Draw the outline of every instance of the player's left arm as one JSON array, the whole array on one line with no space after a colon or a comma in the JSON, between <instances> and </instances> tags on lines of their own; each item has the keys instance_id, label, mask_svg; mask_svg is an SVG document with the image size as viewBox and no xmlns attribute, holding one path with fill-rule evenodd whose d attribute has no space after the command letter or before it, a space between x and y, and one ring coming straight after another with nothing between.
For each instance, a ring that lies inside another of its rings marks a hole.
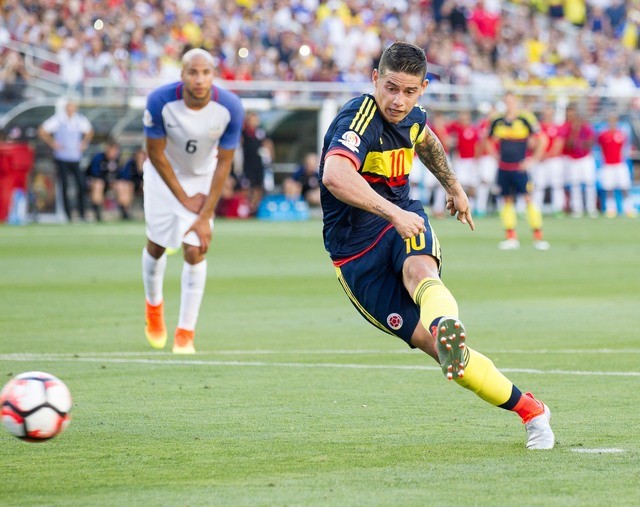
<instances>
[{"instance_id":1,"label":"player's left arm","mask_svg":"<svg viewBox=\"0 0 640 507\"><path fill-rule=\"evenodd\" d=\"M212 180L209 192L200 210L196 219L187 232L195 232L200 241L200 249L202 254L206 253L210 244L212 235L210 224L210 220L214 215L215 210L221 196L224 185L231 172L235 149L226 149L218 148L217 165Z\"/></svg>"},{"instance_id":2,"label":"player's left arm","mask_svg":"<svg viewBox=\"0 0 640 507\"><path fill-rule=\"evenodd\" d=\"M472 231L475 229L468 198L451 167L444 148L438 138L426 124L423 137L415 146L415 150L420 160L438 180L445 190L447 194L447 202L446 206L452 216L457 215L457 219L464 224L468 224Z\"/></svg>"}]
</instances>

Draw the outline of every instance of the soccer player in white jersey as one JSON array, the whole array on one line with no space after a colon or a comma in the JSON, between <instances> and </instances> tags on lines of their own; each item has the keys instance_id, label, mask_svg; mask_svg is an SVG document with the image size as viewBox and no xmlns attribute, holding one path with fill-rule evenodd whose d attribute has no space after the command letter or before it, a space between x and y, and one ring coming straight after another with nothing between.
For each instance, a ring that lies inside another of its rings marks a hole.
<instances>
[{"instance_id":1,"label":"soccer player in white jersey","mask_svg":"<svg viewBox=\"0 0 640 507\"><path fill-rule=\"evenodd\" d=\"M174 353L195 354L194 337L196 324L204 292L207 270L206 254L212 237L214 211L220 197L224 183L230 173L235 150L239 143L244 116L244 112L239 98L234 93L213 86L215 62L211 54L197 47L186 52L182 59L181 81L159 87L149 95L143 121L148 157L143 166L144 182L144 203L147 243L142 253L142 267L146 304L146 321L145 334L152 347L160 349L166 345L167 333L164 317L163 281L167 262L166 248L177 249L182 246L184 261L181 282L181 298L179 316L172 349Z\"/></svg>"}]
</instances>

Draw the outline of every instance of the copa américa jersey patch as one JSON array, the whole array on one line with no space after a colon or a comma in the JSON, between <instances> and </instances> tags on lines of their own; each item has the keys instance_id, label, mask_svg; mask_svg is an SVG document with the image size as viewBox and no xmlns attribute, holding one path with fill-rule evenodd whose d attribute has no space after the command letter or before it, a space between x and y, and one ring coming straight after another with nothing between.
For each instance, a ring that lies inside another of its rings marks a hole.
<instances>
[{"instance_id":1,"label":"copa am\u00e9rica jersey patch","mask_svg":"<svg viewBox=\"0 0 640 507\"><path fill-rule=\"evenodd\" d=\"M359 151L358 147L361 145L361 140L358 134L351 130L350 130L343 133L339 142L349 149L355 153L358 153Z\"/></svg>"}]
</instances>

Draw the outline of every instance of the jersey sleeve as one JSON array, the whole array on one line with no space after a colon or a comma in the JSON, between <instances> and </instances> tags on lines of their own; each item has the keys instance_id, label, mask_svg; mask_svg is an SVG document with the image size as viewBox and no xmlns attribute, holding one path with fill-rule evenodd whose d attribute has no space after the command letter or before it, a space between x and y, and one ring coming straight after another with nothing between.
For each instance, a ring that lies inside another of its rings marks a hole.
<instances>
[{"instance_id":1,"label":"jersey sleeve","mask_svg":"<svg viewBox=\"0 0 640 507\"><path fill-rule=\"evenodd\" d=\"M379 140L378 122L372 122L377 112L377 107L373 98L365 95L363 99L353 102L339 113L333 125L332 137L329 143L326 156L333 154L340 154L350 159L359 171L374 142Z\"/></svg>"},{"instance_id":2,"label":"jersey sleeve","mask_svg":"<svg viewBox=\"0 0 640 507\"><path fill-rule=\"evenodd\" d=\"M224 106L229 110L230 116L230 120L225 131L221 137L219 143L219 148L230 150L236 149L240 141L245 113L240 99L234 94L225 90L220 90L220 104Z\"/></svg>"},{"instance_id":3,"label":"jersey sleeve","mask_svg":"<svg viewBox=\"0 0 640 507\"><path fill-rule=\"evenodd\" d=\"M166 133L162 116L162 112L164 104L160 93L156 90L148 96L146 109L143 114L144 135L147 137L156 139L166 137Z\"/></svg>"}]
</instances>

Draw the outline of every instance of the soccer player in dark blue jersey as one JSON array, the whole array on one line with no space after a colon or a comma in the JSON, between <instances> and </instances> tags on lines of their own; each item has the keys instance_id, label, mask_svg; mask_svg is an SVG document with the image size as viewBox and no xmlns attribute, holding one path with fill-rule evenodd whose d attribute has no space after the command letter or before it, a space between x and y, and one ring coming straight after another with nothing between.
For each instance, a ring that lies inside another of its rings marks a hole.
<instances>
[{"instance_id":1,"label":"soccer player in dark blue jersey","mask_svg":"<svg viewBox=\"0 0 640 507\"><path fill-rule=\"evenodd\" d=\"M441 260L440 245L421 202L410 199L408 181L415 153L447 191L447 210L473 230L474 226L467 197L451 168L442 145L427 125L426 111L416 104L428 85L426 78L427 62L423 49L404 42L396 42L383 52L378 68L371 74L375 92L351 100L340 110L325 135L320 166L321 196L324 242L336 269L338 280L356 309L374 326L405 341L411 347L419 348L439 362L445 375L491 404L516 412L525 424L528 449L549 449L555 446L548 407L528 393L524 394L496 369L489 359L465 345L466 332L458 317L458 304L440 278Z\"/></svg>"},{"instance_id":2,"label":"soccer player in dark blue jersey","mask_svg":"<svg viewBox=\"0 0 640 507\"><path fill-rule=\"evenodd\" d=\"M494 119L490 126L486 143L488 147L495 145L487 140L499 143L497 182L502 200L500 204L500 215L507 238L498 245L501 250L516 250L521 246L516 231L517 220L516 199L522 195L526 203L526 216L534 236L533 247L539 250L548 250L550 246L543 238L543 221L541 212L529 192L529 171L541 161L547 146L546 134L542 133L536 117L531 113L520 108L517 97L509 91L504 98L506 109L505 114ZM530 144L533 152L528 154Z\"/></svg>"}]
</instances>

